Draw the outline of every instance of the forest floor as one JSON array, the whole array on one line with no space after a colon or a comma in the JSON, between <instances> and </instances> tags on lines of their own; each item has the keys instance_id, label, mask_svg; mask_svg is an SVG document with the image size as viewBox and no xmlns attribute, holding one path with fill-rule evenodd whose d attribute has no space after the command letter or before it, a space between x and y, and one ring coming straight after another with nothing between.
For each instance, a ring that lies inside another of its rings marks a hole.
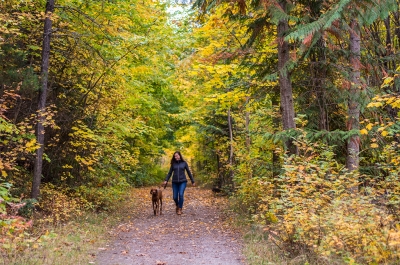
<instances>
[{"instance_id":1,"label":"forest floor","mask_svg":"<svg viewBox=\"0 0 400 265\"><path fill-rule=\"evenodd\" d=\"M233 217L226 209L226 198L214 195L211 191L195 187L188 187L185 192L185 201L182 215L176 215L175 210L175 205L172 199L172 191L170 186L163 190L163 214L154 216L151 201L150 188L134 189L132 201L132 212L129 220L119 225L110 232L110 242L100 249L94 264L109 265L137 264L152 265L189 265L205 264L209 265L226 264L232 265L246 264L242 252L242 235L231 226Z\"/></svg>"}]
</instances>

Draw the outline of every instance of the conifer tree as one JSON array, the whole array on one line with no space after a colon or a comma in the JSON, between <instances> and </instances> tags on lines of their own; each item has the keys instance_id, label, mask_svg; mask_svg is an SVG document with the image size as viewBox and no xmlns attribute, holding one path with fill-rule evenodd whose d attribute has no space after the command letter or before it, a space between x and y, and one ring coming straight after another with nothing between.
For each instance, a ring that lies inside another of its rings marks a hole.
<instances>
[{"instance_id":1,"label":"conifer tree","mask_svg":"<svg viewBox=\"0 0 400 265\"><path fill-rule=\"evenodd\" d=\"M328 31L336 32L336 35L348 41L348 59L349 69L347 74L349 77L348 81L347 106L347 116L346 126L349 133L349 137L347 143L347 156L346 160L347 168L351 171L358 169L359 163L360 140L359 135L360 100L361 93L364 88L361 77L361 27L372 24L376 19L384 19L388 16L390 11L397 10L397 4L395 0L383 1L378 1L370 0L366 1L352 0L341 0L334 4L316 20L302 25L298 25L296 29L286 36L286 40L304 41L306 38L309 45L305 52L312 48L311 47L317 43L321 35ZM345 38L347 30L349 33L348 38Z\"/></svg>"}]
</instances>

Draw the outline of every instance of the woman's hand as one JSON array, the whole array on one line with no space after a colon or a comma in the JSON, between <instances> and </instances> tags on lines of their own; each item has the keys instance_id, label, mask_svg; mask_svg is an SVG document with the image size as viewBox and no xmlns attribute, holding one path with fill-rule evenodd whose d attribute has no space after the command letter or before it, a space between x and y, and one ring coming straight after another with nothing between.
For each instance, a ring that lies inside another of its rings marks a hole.
<instances>
[{"instance_id":1,"label":"woman's hand","mask_svg":"<svg viewBox=\"0 0 400 265\"><path fill-rule=\"evenodd\" d=\"M167 184L167 181L164 181L163 184L164 189L165 188Z\"/></svg>"},{"instance_id":2,"label":"woman's hand","mask_svg":"<svg viewBox=\"0 0 400 265\"><path fill-rule=\"evenodd\" d=\"M196 183L193 182L192 185L194 188L196 185Z\"/></svg>"}]
</instances>

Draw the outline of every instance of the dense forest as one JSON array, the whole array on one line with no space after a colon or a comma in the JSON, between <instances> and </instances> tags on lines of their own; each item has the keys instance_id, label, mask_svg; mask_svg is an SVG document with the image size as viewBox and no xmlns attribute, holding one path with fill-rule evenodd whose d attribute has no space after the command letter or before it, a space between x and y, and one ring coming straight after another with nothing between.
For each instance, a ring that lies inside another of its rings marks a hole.
<instances>
[{"instance_id":1,"label":"dense forest","mask_svg":"<svg viewBox=\"0 0 400 265\"><path fill-rule=\"evenodd\" d=\"M166 174L166 166L174 150L181 150L202 186L219 191L231 198L233 209L250 223L262 226L266 235L287 256L322 257L337 264L400 264L400 65L400 12L397 0L307 0L296 1L276 0L200 0L181 3L164 0L46 0L9 0L0 2L0 225L1 230L0 253L29 247L21 237L37 221L60 224L85 211L109 212L131 186L143 186L161 182Z\"/></svg>"}]
</instances>

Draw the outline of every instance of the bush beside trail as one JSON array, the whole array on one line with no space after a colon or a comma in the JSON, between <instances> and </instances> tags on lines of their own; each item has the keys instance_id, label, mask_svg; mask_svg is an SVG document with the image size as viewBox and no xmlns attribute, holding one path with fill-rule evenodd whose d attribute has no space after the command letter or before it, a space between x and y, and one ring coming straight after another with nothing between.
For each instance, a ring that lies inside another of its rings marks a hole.
<instances>
[{"instance_id":1,"label":"bush beside trail","mask_svg":"<svg viewBox=\"0 0 400 265\"><path fill-rule=\"evenodd\" d=\"M300 259L300 265L307 261L311 264L398 264L400 260L400 250L399 199L397 191L400 187L399 181L394 182L386 180L381 180L354 172L351 173L333 159L334 154L330 148L324 144L310 143L304 138L296 142L301 153L297 156L283 156L284 165L281 174L275 178L269 178L265 177L253 178L243 182L235 195L235 209L245 215L252 226L259 227L251 234L262 241L267 245L275 246L275 253L278 248L286 260ZM391 176L398 175L398 168ZM254 251L250 256L257 255Z\"/></svg>"}]
</instances>

